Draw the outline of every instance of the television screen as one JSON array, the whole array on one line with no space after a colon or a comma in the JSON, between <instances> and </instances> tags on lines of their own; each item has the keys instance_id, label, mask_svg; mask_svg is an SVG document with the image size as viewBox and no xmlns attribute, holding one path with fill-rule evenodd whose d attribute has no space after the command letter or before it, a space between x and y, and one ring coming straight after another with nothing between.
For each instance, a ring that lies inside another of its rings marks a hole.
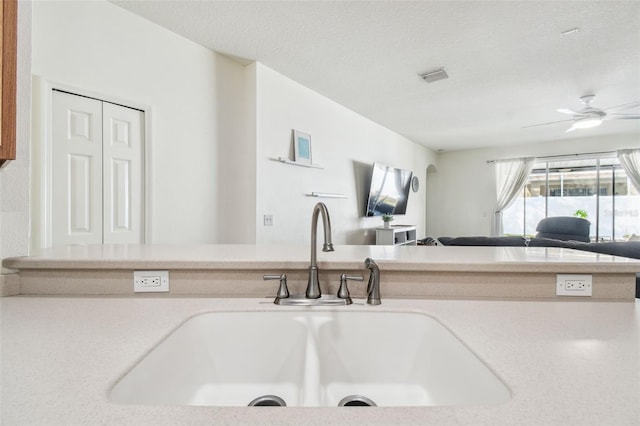
<instances>
[{"instance_id":1,"label":"television screen","mask_svg":"<svg viewBox=\"0 0 640 426\"><path fill-rule=\"evenodd\" d=\"M393 214L406 214L407 204L412 176L411 171L391 167L378 163L374 163L372 172L370 188L368 196L366 211L366 216L379 216L386 213Z\"/></svg>"}]
</instances>

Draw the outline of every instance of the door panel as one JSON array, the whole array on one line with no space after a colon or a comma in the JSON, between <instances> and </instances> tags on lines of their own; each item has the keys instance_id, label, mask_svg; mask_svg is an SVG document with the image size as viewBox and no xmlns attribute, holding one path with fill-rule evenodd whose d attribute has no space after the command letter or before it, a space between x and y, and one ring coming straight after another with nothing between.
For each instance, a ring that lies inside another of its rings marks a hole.
<instances>
[{"instance_id":1,"label":"door panel","mask_svg":"<svg viewBox=\"0 0 640 426\"><path fill-rule=\"evenodd\" d=\"M142 185L143 113L134 109L104 102L103 113L104 143L103 142L104 186L104 243L139 243L143 241L142 218Z\"/></svg>"},{"instance_id":2,"label":"door panel","mask_svg":"<svg viewBox=\"0 0 640 426\"><path fill-rule=\"evenodd\" d=\"M100 101L53 91L53 141L52 156L53 160L52 205L52 233L54 245L102 243L102 105Z\"/></svg>"},{"instance_id":3,"label":"door panel","mask_svg":"<svg viewBox=\"0 0 640 426\"><path fill-rule=\"evenodd\" d=\"M112 216L110 229L105 230L105 232L126 232L131 231L132 227L131 196L131 169L130 162L125 160L111 159L111 173L112 179L111 183L112 193L112 207L111 212Z\"/></svg>"},{"instance_id":4,"label":"door panel","mask_svg":"<svg viewBox=\"0 0 640 426\"><path fill-rule=\"evenodd\" d=\"M71 154L68 156L69 162L68 166L69 176L69 189L68 193L69 197L69 235L73 236L90 233L92 229L92 220L91 216L92 208L91 204L92 184L92 171L94 168L91 156Z\"/></svg>"}]
</instances>

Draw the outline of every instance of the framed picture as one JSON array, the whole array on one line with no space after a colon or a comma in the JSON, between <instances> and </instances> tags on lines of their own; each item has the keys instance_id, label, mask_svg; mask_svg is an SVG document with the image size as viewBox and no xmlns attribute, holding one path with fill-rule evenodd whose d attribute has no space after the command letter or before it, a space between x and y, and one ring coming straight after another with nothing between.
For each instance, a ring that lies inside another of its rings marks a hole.
<instances>
[{"instance_id":1,"label":"framed picture","mask_svg":"<svg viewBox=\"0 0 640 426\"><path fill-rule=\"evenodd\" d=\"M294 150L294 161L298 163L305 164L312 164L311 149L311 136L305 133L301 132L297 130L293 130Z\"/></svg>"}]
</instances>

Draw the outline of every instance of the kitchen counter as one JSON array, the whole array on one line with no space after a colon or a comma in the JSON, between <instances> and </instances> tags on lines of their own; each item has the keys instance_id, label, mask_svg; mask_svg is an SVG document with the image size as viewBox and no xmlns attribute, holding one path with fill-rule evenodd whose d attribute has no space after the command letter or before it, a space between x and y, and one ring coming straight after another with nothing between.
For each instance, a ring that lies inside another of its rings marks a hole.
<instances>
[{"instance_id":1,"label":"kitchen counter","mask_svg":"<svg viewBox=\"0 0 640 426\"><path fill-rule=\"evenodd\" d=\"M593 299L634 300L636 273L640 272L640 260L562 248L503 247L355 246L336 246L334 252L317 252L321 284L325 292L336 293L341 273L366 276L363 259L371 257L380 265L382 297L413 298L435 297L456 298L513 298L549 299L556 298L556 274L593 274ZM100 295L133 295L133 270L168 270L170 277L170 292L157 297L168 296L266 297L275 295L278 282L263 282L263 274L287 274L292 293L303 293L306 286L310 247L294 246L215 245L187 246L139 245L96 245L92 246L73 246L39 251L30 256L5 259L2 266L19 271L19 279L9 294L73 296ZM354 295L363 295L366 281L349 285Z\"/></svg>"},{"instance_id":2,"label":"kitchen counter","mask_svg":"<svg viewBox=\"0 0 640 426\"><path fill-rule=\"evenodd\" d=\"M364 258L372 258L389 271L420 271L527 272L561 272L559 268L573 271L606 272L615 270L621 272L640 272L640 260L570 249L541 247L410 246L398 246L336 245L334 252L323 252L318 248L318 266L322 269L342 268L351 269L363 268ZM57 248L40 250L29 256L5 259L3 265L8 268L19 269L125 269L141 268L150 269L202 270L223 269L227 270L244 269L253 270L297 268L306 269L309 265L310 250L308 246L278 245L76 245Z\"/></svg>"},{"instance_id":3,"label":"kitchen counter","mask_svg":"<svg viewBox=\"0 0 640 426\"><path fill-rule=\"evenodd\" d=\"M640 304L636 302L576 301L566 299L549 301L427 300L385 299L379 307L364 306L361 299L351 306L335 309L383 311L411 310L434 316L457 336L505 382L513 396L506 404L487 406L453 406L386 408L287 408L265 407L239 408L122 405L111 403L107 396L113 384L146 353L188 317L198 313L220 310L277 310L296 309L273 305L268 299L256 298L235 299L194 297L139 298L135 297L15 297L0 298L1 340L1 424L6 425L83 425L106 424L138 425L227 424L258 425L515 425L637 425L640 418Z\"/></svg>"}]
</instances>

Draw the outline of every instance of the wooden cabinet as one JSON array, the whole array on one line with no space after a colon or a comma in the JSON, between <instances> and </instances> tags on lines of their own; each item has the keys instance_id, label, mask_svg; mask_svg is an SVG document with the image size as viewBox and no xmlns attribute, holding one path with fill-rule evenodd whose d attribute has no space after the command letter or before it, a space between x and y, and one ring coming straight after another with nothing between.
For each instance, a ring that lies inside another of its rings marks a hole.
<instances>
[{"instance_id":1,"label":"wooden cabinet","mask_svg":"<svg viewBox=\"0 0 640 426\"><path fill-rule=\"evenodd\" d=\"M17 0L3 0L0 4L0 19L2 23L2 30L0 36L0 67L2 79L2 83L0 86L0 97L1 101L0 116L0 167L7 162L5 161L15 159L16 153L16 74L17 52Z\"/></svg>"},{"instance_id":2,"label":"wooden cabinet","mask_svg":"<svg viewBox=\"0 0 640 426\"><path fill-rule=\"evenodd\" d=\"M399 225L395 226L392 226L388 228L376 228L376 245L417 245L416 226L410 225Z\"/></svg>"}]
</instances>

